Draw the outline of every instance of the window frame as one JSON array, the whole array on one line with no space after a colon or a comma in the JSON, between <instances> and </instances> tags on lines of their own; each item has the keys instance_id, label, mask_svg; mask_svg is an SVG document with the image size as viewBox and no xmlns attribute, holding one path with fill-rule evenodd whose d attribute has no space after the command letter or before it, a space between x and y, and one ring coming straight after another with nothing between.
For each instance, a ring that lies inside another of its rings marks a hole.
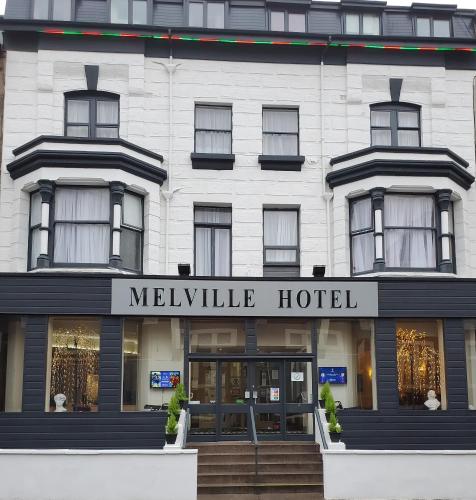
<instances>
[{"instance_id":1,"label":"window frame","mask_svg":"<svg viewBox=\"0 0 476 500\"><path fill-rule=\"evenodd\" d=\"M194 112L194 152L200 154L210 155L215 154L225 154L229 155L233 154L233 108L231 104L209 103L195 103ZM222 129L207 129L197 128L197 108L206 108L225 109L230 111L230 130ZM226 153L222 153L200 152L197 151L197 132L222 132L230 134L230 151Z\"/></svg>"},{"instance_id":2,"label":"window frame","mask_svg":"<svg viewBox=\"0 0 476 500\"><path fill-rule=\"evenodd\" d=\"M300 111L299 107L287 106L274 106L270 105L268 106L264 105L262 108L262 155L269 156L300 156ZM294 111L297 115L297 132L265 132L264 127L264 117L265 111ZM264 152L264 135L285 135L296 136L297 142L297 151L295 155L288 154L282 155L277 155Z\"/></svg>"},{"instance_id":3,"label":"window frame","mask_svg":"<svg viewBox=\"0 0 476 500\"><path fill-rule=\"evenodd\" d=\"M285 8L272 8L268 9L267 18L268 26L268 30L277 33L281 32L300 33L308 33L308 20L307 11L294 10L290 10ZM304 31L290 31L289 26L289 14L299 14L304 16ZM284 30L273 30L272 28L271 19L272 13L280 13L281 11L284 15Z\"/></svg>"},{"instance_id":4,"label":"window frame","mask_svg":"<svg viewBox=\"0 0 476 500\"><path fill-rule=\"evenodd\" d=\"M370 12L347 11L343 12L342 19L342 31L344 35L353 36L382 36L382 17L380 13ZM364 33L363 28L363 20L365 15L369 16L378 17L379 23L379 34L372 34ZM347 33L347 15L359 15L359 33Z\"/></svg>"},{"instance_id":5,"label":"window frame","mask_svg":"<svg viewBox=\"0 0 476 500\"><path fill-rule=\"evenodd\" d=\"M300 207L263 207L263 258L263 267L300 267ZM287 245L285 246L265 245L265 211L274 212L296 212L297 232L296 237L297 241L296 246L291 246ZM267 250L295 250L296 254L296 260L293 262L289 261L285 262L267 262L266 256Z\"/></svg>"},{"instance_id":6,"label":"window frame","mask_svg":"<svg viewBox=\"0 0 476 500\"><path fill-rule=\"evenodd\" d=\"M127 0L128 4L128 18L127 22L123 23L112 22L112 3L114 0L108 0L108 5L109 21L111 24L120 26L122 24L145 25L149 25L154 23L151 22L152 14L153 4L151 0L143 0L146 5L146 24L138 23L134 23L134 1L140 1L138 0Z\"/></svg>"},{"instance_id":7,"label":"window frame","mask_svg":"<svg viewBox=\"0 0 476 500\"><path fill-rule=\"evenodd\" d=\"M187 4L186 12L186 16L187 26L191 28L201 28L219 30L228 28L229 9L227 0L188 0ZM209 28L208 25L208 3L223 4L224 10L223 24L223 28L215 28L217 27ZM202 4L202 26L192 26L190 23L190 3Z\"/></svg>"},{"instance_id":8,"label":"window frame","mask_svg":"<svg viewBox=\"0 0 476 500\"><path fill-rule=\"evenodd\" d=\"M121 245L122 243L122 233L123 229L135 232L140 234L140 239L139 258L140 264L139 269L129 268L131 267L122 266L122 269L140 273L142 274L143 270L144 237L144 227L145 223L144 208L144 197L139 194L129 190L125 189L123 200L126 195L130 195L134 196L140 200L141 210L141 215L142 227L140 228L131 225L124 222L124 203L122 204L120 230L121 228ZM111 225L111 254L112 252L112 242L113 222ZM111 209L113 212L114 208L112 202L112 195L111 197ZM122 252L121 254L121 261L122 259Z\"/></svg>"},{"instance_id":9,"label":"window frame","mask_svg":"<svg viewBox=\"0 0 476 500\"><path fill-rule=\"evenodd\" d=\"M232 277L232 252L233 248L232 229L233 222L232 215L232 206L221 206L196 204L193 208L193 224L194 230L193 229L194 246L194 276L215 277L221 277L221 275L215 275L215 229L227 229L229 232L230 243L229 258L229 273L228 277ZM211 238L210 253L209 257L211 265L211 275L197 275L196 268L197 270L197 236L197 228L211 229ZM196 222L195 215L197 209L208 209L212 208L225 211L229 213L231 222L229 223L218 223Z\"/></svg>"},{"instance_id":10,"label":"window frame","mask_svg":"<svg viewBox=\"0 0 476 500\"><path fill-rule=\"evenodd\" d=\"M371 234L375 235L375 223L372 206L372 201L370 195L363 195L353 198L349 199L349 222L350 244L349 246L350 250L350 266L351 276L363 274L367 274L373 271L373 264L375 260L375 236L373 239L373 253L372 268L367 270L355 272L353 270L353 247L354 237L364 234ZM352 205L356 202L360 201L365 199L370 199L371 223L370 227L363 229L357 230L353 230L351 225L352 219Z\"/></svg>"},{"instance_id":11,"label":"window frame","mask_svg":"<svg viewBox=\"0 0 476 500\"><path fill-rule=\"evenodd\" d=\"M413 28L415 37L428 38L435 38L434 31L434 21L447 21L449 26L449 33L447 37L436 37L439 38L446 38L444 39L450 38L454 36L453 28L452 17L447 18L447 17L436 16L430 14L426 15L418 15L414 16L413 21ZM428 19L430 26L430 35L418 35L418 19Z\"/></svg>"},{"instance_id":12,"label":"window frame","mask_svg":"<svg viewBox=\"0 0 476 500\"><path fill-rule=\"evenodd\" d=\"M111 92L97 91L73 91L64 93L64 137L72 137L81 138L85 140L92 139L120 139L120 110L120 96ZM97 103L102 101L113 102L117 102L118 114L118 118L117 125L107 124L98 124L97 119ZM68 121L68 101L84 101L89 103L89 122L76 123ZM68 128L73 126L88 127L88 137L80 136L68 135ZM113 138L107 137L97 137L97 128L104 129L117 129L117 137Z\"/></svg>"},{"instance_id":13,"label":"window frame","mask_svg":"<svg viewBox=\"0 0 476 500\"><path fill-rule=\"evenodd\" d=\"M54 0L45 0L48 4L47 11L48 9L48 14L47 18L38 18L34 16L35 10L35 2L38 0L33 0L31 3L30 15L32 20L41 21L47 21L47 20L63 22L71 22L75 20L76 6L76 0L71 0L70 19L64 20L56 19L53 17L54 9Z\"/></svg>"},{"instance_id":14,"label":"window frame","mask_svg":"<svg viewBox=\"0 0 476 500\"><path fill-rule=\"evenodd\" d=\"M387 103L375 103L370 105L370 143L371 147L409 147L418 148L422 147L421 120L421 106L411 103L389 102ZM398 144L398 133L400 130L405 131L418 131L418 146L402 146ZM417 114L418 127L399 127L398 118L399 112L413 112ZM389 127L372 126L372 113L373 111L380 112L378 111L390 112L390 123ZM391 138L391 144L386 146L373 143L373 130L390 130Z\"/></svg>"}]
</instances>

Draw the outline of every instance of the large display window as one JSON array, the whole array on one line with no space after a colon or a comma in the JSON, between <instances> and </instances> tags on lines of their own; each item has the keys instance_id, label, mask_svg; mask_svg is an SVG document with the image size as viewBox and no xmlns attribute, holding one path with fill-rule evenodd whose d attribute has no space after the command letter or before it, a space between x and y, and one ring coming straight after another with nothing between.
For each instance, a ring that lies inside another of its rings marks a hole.
<instances>
[{"instance_id":1,"label":"large display window","mask_svg":"<svg viewBox=\"0 0 476 500\"><path fill-rule=\"evenodd\" d=\"M324 383L330 382L335 400L340 402L343 408L377 409L376 390L374 332L374 326L372 321L368 320L320 319L318 323L318 338L317 353L318 361L319 391Z\"/></svg>"},{"instance_id":2,"label":"large display window","mask_svg":"<svg viewBox=\"0 0 476 500\"><path fill-rule=\"evenodd\" d=\"M467 374L468 396L468 401L469 409L476 410L476 320L473 319L464 321L465 339L466 362Z\"/></svg>"},{"instance_id":3,"label":"large display window","mask_svg":"<svg viewBox=\"0 0 476 500\"><path fill-rule=\"evenodd\" d=\"M446 391L443 329L442 322L438 320L399 320L396 325L397 363L399 406L417 409L445 410L447 406Z\"/></svg>"},{"instance_id":4,"label":"large display window","mask_svg":"<svg viewBox=\"0 0 476 500\"><path fill-rule=\"evenodd\" d=\"M165 409L172 395L174 387L183 379L184 337L181 322L179 318L155 318L151 317L128 319L124 320L123 347L123 392L122 411L136 411Z\"/></svg>"},{"instance_id":5,"label":"large display window","mask_svg":"<svg viewBox=\"0 0 476 500\"><path fill-rule=\"evenodd\" d=\"M311 332L311 321L305 320L281 318L283 319L260 319L256 320L256 325L257 347L259 353L312 353Z\"/></svg>"},{"instance_id":6,"label":"large display window","mask_svg":"<svg viewBox=\"0 0 476 500\"><path fill-rule=\"evenodd\" d=\"M22 323L20 319L10 318L2 318L0 321L0 412L20 412L22 409L22 396L24 353L24 335Z\"/></svg>"},{"instance_id":7,"label":"large display window","mask_svg":"<svg viewBox=\"0 0 476 500\"><path fill-rule=\"evenodd\" d=\"M206 319L193 319L190 323L190 353L220 354L245 353L245 338L246 340L244 321L237 319L231 319L210 318Z\"/></svg>"}]
</instances>

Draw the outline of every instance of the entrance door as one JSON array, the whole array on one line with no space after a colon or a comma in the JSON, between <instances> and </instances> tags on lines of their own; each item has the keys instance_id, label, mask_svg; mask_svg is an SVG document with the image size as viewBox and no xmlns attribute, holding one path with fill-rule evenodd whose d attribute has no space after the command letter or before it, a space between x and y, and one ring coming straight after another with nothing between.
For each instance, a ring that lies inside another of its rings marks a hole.
<instances>
[{"instance_id":1,"label":"entrance door","mask_svg":"<svg viewBox=\"0 0 476 500\"><path fill-rule=\"evenodd\" d=\"M231 360L192 361L190 369L191 379L190 383L192 420L191 439L206 440L214 438L218 440L251 440L253 436L250 414L250 405L254 408L256 430L259 440L302 439L313 439L312 371L310 360L257 359Z\"/></svg>"}]
</instances>

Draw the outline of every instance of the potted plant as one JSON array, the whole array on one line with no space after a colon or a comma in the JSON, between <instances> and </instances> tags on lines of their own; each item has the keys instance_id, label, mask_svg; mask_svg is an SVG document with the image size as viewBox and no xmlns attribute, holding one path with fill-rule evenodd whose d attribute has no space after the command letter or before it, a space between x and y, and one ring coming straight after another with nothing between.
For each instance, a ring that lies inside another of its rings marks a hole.
<instances>
[{"instance_id":1,"label":"potted plant","mask_svg":"<svg viewBox=\"0 0 476 500\"><path fill-rule=\"evenodd\" d=\"M338 421L336 416L334 412L330 416L329 424L328 429L329 427L329 432L330 438L332 442L339 442L342 430L342 427Z\"/></svg>"},{"instance_id":2,"label":"potted plant","mask_svg":"<svg viewBox=\"0 0 476 500\"><path fill-rule=\"evenodd\" d=\"M176 388L175 393L176 396L178 400L180 408L183 409L185 405L185 404L188 400L184 385L183 383L179 383Z\"/></svg>"},{"instance_id":3,"label":"potted plant","mask_svg":"<svg viewBox=\"0 0 476 500\"><path fill-rule=\"evenodd\" d=\"M174 414L169 414L166 425L165 429L166 431L166 443L169 444L175 444L177 433L178 427L177 420Z\"/></svg>"},{"instance_id":4,"label":"potted plant","mask_svg":"<svg viewBox=\"0 0 476 500\"><path fill-rule=\"evenodd\" d=\"M328 422L332 414L335 414L336 410L336 407L334 398L332 394L332 392L329 392L326 397L325 402L326 418Z\"/></svg>"},{"instance_id":5,"label":"potted plant","mask_svg":"<svg viewBox=\"0 0 476 500\"><path fill-rule=\"evenodd\" d=\"M170 415L174 415L175 419L178 420L180 416L180 411L181 411L178 399L175 393L174 393L171 398L169 402L168 409L168 414Z\"/></svg>"},{"instance_id":6,"label":"potted plant","mask_svg":"<svg viewBox=\"0 0 476 500\"><path fill-rule=\"evenodd\" d=\"M327 397L327 396L331 391L331 390L329 382L326 382L322 387L320 392L320 396L319 403L320 408L324 408L325 406L325 401Z\"/></svg>"}]
</instances>

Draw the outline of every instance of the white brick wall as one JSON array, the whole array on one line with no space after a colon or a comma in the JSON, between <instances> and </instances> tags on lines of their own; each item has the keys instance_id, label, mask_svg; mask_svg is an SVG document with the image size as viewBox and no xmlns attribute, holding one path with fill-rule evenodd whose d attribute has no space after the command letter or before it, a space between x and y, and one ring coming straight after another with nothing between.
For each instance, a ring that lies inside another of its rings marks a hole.
<instances>
[{"instance_id":1,"label":"white brick wall","mask_svg":"<svg viewBox=\"0 0 476 500\"><path fill-rule=\"evenodd\" d=\"M262 205L276 204L300 206L301 258L301 276L311 276L313 264L327 264L327 235L325 203L322 197L320 80L319 65L180 60L174 76L174 123L172 156L168 156L168 74L164 66L168 61L134 54L46 51L35 53L9 51L7 55L4 141L0 199L0 271L25 271L27 267L28 191L41 176L80 178L86 176L97 181L123 180L146 193L145 273L176 274L178 262L193 262L193 203L229 203L233 209L233 276L262 276ZM324 168L331 157L369 146L369 104L390 100L388 77L404 78L401 100L422 105L422 145L448 147L469 161L471 174L475 172L473 109L473 71L457 71L436 67L379 66L351 64L345 66L325 66L322 110L324 114ZM169 267L165 270L165 204L157 186L119 171L69 172L65 169L36 172L12 182L5 165L13 159L13 149L41 134L63 135L64 92L86 88L84 64L100 65L99 89L119 93L121 97L121 137L164 156L164 169L173 168L173 189L178 189L170 203L169 226ZM468 193L448 180L382 177L335 189L330 214L333 275L349 276L348 206L346 197L353 192L379 186L426 186L455 189L459 198L455 205L458 276L476 277L476 201L473 186ZM194 142L194 106L197 101L233 104L233 152L236 158L233 171L192 170L190 158ZM267 104L300 106L300 153L307 158L301 172L261 171L257 158L261 152L262 106Z\"/></svg>"}]
</instances>

